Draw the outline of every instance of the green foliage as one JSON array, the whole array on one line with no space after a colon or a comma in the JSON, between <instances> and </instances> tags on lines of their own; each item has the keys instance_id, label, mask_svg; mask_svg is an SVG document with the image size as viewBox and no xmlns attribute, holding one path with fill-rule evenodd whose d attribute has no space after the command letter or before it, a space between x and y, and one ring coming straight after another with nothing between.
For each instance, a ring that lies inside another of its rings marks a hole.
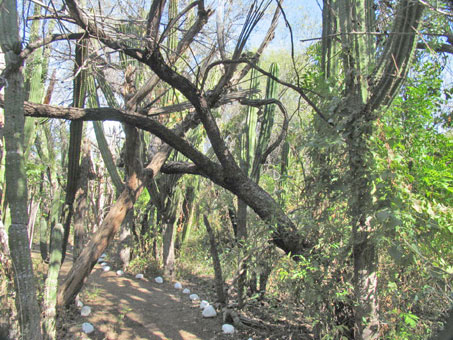
<instances>
[{"instance_id":1,"label":"green foliage","mask_svg":"<svg viewBox=\"0 0 453 340\"><path fill-rule=\"evenodd\" d=\"M150 254L135 257L131 261L128 267L128 271L130 271L130 273L134 275L140 273L158 274L160 275L162 274L159 268L159 264L156 261L156 260L151 257Z\"/></svg>"},{"instance_id":2,"label":"green foliage","mask_svg":"<svg viewBox=\"0 0 453 340\"><path fill-rule=\"evenodd\" d=\"M377 124L375 137L372 141L377 168L374 183L376 203L380 208L376 214L376 221L383 225L380 235L380 246L385 250L380 261L386 264L385 269L380 271L381 283L381 311L390 322L396 325L387 334L387 339L423 339L432 327L431 320L447 309L452 302L449 289L453 273L453 253L453 229L452 190L453 176L451 165L453 158L453 146L451 133L445 130L442 117L445 100L442 89L441 70L440 65L427 62L415 68L402 93Z\"/></svg>"}]
</instances>

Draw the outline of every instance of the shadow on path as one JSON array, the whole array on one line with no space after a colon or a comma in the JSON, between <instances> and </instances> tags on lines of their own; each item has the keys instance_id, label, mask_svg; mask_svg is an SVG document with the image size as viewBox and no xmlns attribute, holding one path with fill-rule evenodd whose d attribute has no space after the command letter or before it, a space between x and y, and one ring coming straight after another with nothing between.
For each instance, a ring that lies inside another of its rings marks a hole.
<instances>
[{"instance_id":1,"label":"shadow on path","mask_svg":"<svg viewBox=\"0 0 453 340\"><path fill-rule=\"evenodd\" d=\"M173 287L173 283L156 284L153 279L136 279L129 275L117 276L115 271L104 272L98 263L89 277L81 294L83 304L91 307L91 314L87 317L77 316L66 332L64 339L91 339L128 340L132 339L171 340L207 340L224 338L220 333L221 327L221 317L210 319L202 318L199 302L191 302L189 297ZM82 322L90 322L96 330L88 336L81 332ZM67 272L72 264L72 259L68 256L62 269L63 275ZM201 292L195 292L202 298Z\"/></svg>"}]
</instances>

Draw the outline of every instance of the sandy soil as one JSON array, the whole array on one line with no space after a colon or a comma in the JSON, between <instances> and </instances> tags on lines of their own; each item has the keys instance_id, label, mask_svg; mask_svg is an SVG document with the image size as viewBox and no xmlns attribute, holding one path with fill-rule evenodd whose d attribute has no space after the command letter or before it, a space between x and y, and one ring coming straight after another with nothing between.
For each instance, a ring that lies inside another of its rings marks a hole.
<instances>
[{"instance_id":1,"label":"sandy soil","mask_svg":"<svg viewBox=\"0 0 453 340\"><path fill-rule=\"evenodd\" d=\"M173 283L167 282L161 284L155 283L153 278L136 279L131 275L117 276L114 270L104 272L98 263L89 278L81 294L81 299L84 304L91 307L91 314L86 317L80 316L80 312L75 307L64 315L60 321L60 328L59 333L61 339L104 339L113 340L146 339L191 340L200 339L204 340L215 339L241 339L237 336L228 336L221 334L221 316L211 319L202 318L199 302L192 302L187 295L173 287ZM83 322L90 322L96 330L88 336L81 332L81 326ZM65 262L63 273L68 270L72 262L68 258ZM198 292L191 289L191 293L197 293L203 299L202 292Z\"/></svg>"}]
</instances>

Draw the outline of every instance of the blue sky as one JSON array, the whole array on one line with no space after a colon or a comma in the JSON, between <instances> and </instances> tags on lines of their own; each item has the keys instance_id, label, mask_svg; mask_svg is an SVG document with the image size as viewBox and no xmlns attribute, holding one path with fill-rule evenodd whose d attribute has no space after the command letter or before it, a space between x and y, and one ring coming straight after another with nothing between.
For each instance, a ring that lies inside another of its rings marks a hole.
<instances>
[{"instance_id":1,"label":"blue sky","mask_svg":"<svg viewBox=\"0 0 453 340\"><path fill-rule=\"evenodd\" d=\"M283 7L287 19L291 26L293 33L295 48L297 49L307 45L300 43L300 40L305 39L320 37L321 33L321 20L322 16L320 7L316 0L284 0ZM271 44L270 49L288 49L290 46L290 37L289 30L286 26L282 15L279 23L274 40ZM258 32L255 31L251 38L251 43L252 45L260 43L265 31L268 26L264 24L270 20L269 17L268 20L263 20L263 24L264 28Z\"/></svg>"}]
</instances>

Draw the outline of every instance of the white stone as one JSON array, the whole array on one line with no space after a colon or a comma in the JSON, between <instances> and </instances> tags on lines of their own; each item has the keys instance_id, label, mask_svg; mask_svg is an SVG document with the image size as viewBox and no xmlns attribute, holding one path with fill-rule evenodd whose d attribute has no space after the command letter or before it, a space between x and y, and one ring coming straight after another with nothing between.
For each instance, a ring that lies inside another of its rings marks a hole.
<instances>
[{"instance_id":1,"label":"white stone","mask_svg":"<svg viewBox=\"0 0 453 340\"><path fill-rule=\"evenodd\" d=\"M181 292L184 294L190 294L190 290L186 288Z\"/></svg>"},{"instance_id":2,"label":"white stone","mask_svg":"<svg viewBox=\"0 0 453 340\"><path fill-rule=\"evenodd\" d=\"M141 274L136 274L135 278L138 279L143 279L144 277L144 275L140 273Z\"/></svg>"},{"instance_id":3,"label":"white stone","mask_svg":"<svg viewBox=\"0 0 453 340\"><path fill-rule=\"evenodd\" d=\"M84 306L82 301L80 300L76 300L76 305L78 308L82 308Z\"/></svg>"},{"instance_id":4,"label":"white stone","mask_svg":"<svg viewBox=\"0 0 453 340\"><path fill-rule=\"evenodd\" d=\"M120 276L124 275L124 271L120 270L119 270L115 273L119 276Z\"/></svg>"},{"instance_id":5,"label":"white stone","mask_svg":"<svg viewBox=\"0 0 453 340\"><path fill-rule=\"evenodd\" d=\"M102 257L106 257L108 255L106 253L102 253L101 256Z\"/></svg>"},{"instance_id":6,"label":"white stone","mask_svg":"<svg viewBox=\"0 0 453 340\"><path fill-rule=\"evenodd\" d=\"M93 333L94 329L93 325L87 322L86 322L82 324L82 331L87 334Z\"/></svg>"},{"instance_id":7,"label":"white stone","mask_svg":"<svg viewBox=\"0 0 453 340\"><path fill-rule=\"evenodd\" d=\"M177 282L174 284L174 288L177 289L182 289L182 287L181 283Z\"/></svg>"},{"instance_id":8,"label":"white stone","mask_svg":"<svg viewBox=\"0 0 453 340\"><path fill-rule=\"evenodd\" d=\"M155 278L155 282L160 284L163 283L163 278L159 276Z\"/></svg>"},{"instance_id":9,"label":"white stone","mask_svg":"<svg viewBox=\"0 0 453 340\"><path fill-rule=\"evenodd\" d=\"M192 301L196 301L200 299L198 295L196 294L191 294L189 297Z\"/></svg>"},{"instance_id":10,"label":"white stone","mask_svg":"<svg viewBox=\"0 0 453 340\"><path fill-rule=\"evenodd\" d=\"M83 306L81 310L81 316L89 316L91 312L91 307L87 306Z\"/></svg>"},{"instance_id":11,"label":"white stone","mask_svg":"<svg viewBox=\"0 0 453 340\"><path fill-rule=\"evenodd\" d=\"M210 305L203 309L202 316L206 318L211 318L216 316L217 314L217 313L212 305Z\"/></svg>"},{"instance_id":12,"label":"white stone","mask_svg":"<svg viewBox=\"0 0 453 340\"><path fill-rule=\"evenodd\" d=\"M101 265L103 267L107 266L109 264L105 262L102 262Z\"/></svg>"},{"instance_id":13,"label":"white stone","mask_svg":"<svg viewBox=\"0 0 453 340\"><path fill-rule=\"evenodd\" d=\"M210 305L208 301L204 300L203 299L200 303L200 309L203 309Z\"/></svg>"},{"instance_id":14,"label":"white stone","mask_svg":"<svg viewBox=\"0 0 453 340\"><path fill-rule=\"evenodd\" d=\"M104 272L110 271L111 267L109 266L104 266L103 269Z\"/></svg>"},{"instance_id":15,"label":"white stone","mask_svg":"<svg viewBox=\"0 0 453 340\"><path fill-rule=\"evenodd\" d=\"M223 332L226 334L234 334L235 330L234 326L230 324L223 324L222 327Z\"/></svg>"}]
</instances>

